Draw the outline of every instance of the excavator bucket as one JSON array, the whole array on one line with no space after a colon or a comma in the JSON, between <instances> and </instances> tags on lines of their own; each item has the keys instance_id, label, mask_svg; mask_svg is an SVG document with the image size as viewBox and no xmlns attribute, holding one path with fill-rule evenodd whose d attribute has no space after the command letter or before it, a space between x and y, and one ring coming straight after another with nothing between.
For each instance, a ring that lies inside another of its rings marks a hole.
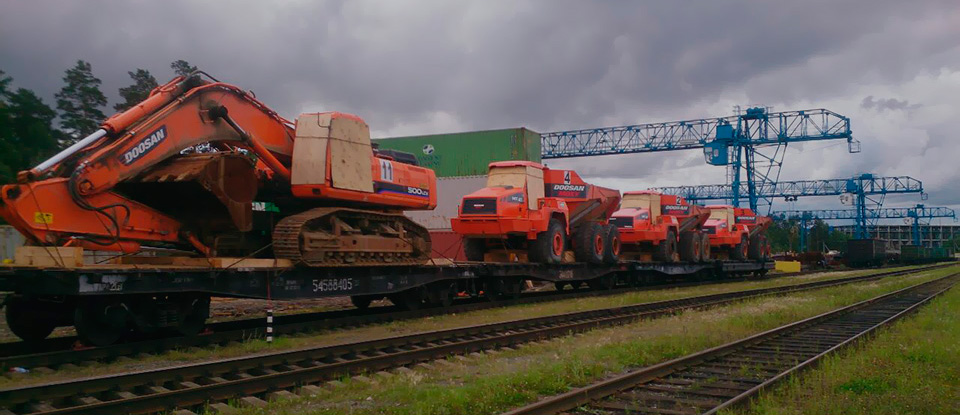
<instances>
[{"instance_id":1,"label":"excavator bucket","mask_svg":"<svg viewBox=\"0 0 960 415\"><path fill-rule=\"evenodd\" d=\"M128 194L132 191L136 194L131 197L185 222L196 222L200 227L221 229L232 227L223 220L223 215L207 215L208 209L199 209L199 205L210 205L210 195L222 205L234 227L241 232L252 230L252 203L257 193L258 181L253 160L242 154L231 152L217 152L179 156L161 164L128 181L124 184L136 183L136 186L124 186ZM166 187L163 192L155 187ZM214 212L224 210L214 209Z\"/></svg>"}]
</instances>

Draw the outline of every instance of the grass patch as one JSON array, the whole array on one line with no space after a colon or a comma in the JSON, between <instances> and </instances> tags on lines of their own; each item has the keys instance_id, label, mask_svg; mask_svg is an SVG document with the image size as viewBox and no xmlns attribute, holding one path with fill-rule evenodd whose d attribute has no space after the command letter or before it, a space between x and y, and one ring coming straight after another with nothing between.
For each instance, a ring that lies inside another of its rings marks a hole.
<instances>
[{"instance_id":1,"label":"grass patch","mask_svg":"<svg viewBox=\"0 0 960 415\"><path fill-rule=\"evenodd\" d=\"M880 331L877 337L863 344L826 357L818 368L790 379L781 386L761 395L749 408L726 412L726 414L870 414L960 414L960 288L955 287L920 310L917 314Z\"/></svg>"},{"instance_id":2,"label":"grass patch","mask_svg":"<svg viewBox=\"0 0 960 415\"><path fill-rule=\"evenodd\" d=\"M447 314L419 319L393 322L356 328L289 336L277 336L271 345L262 340L249 340L233 345L171 350L165 353L143 357L129 362L99 363L75 369L60 370L52 374L31 373L11 375L0 379L0 388L8 388L52 381L162 368L184 364L309 347L316 347L370 340L436 330L507 321L518 319L668 300L687 297L789 285L875 273L879 270L858 270L856 271L828 272L772 279L633 292L604 297L581 298L543 303L512 306L457 314ZM916 267L901 267L907 269Z\"/></svg>"},{"instance_id":3,"label":"grass patch","mask_svg":"<svg viewBox=\"0 0 960 415\"><path fill-rule=\"evenodd\" d=\"M313 397L276 403L264 409L244 409L243 414L408 414L413 415L494 414L532 402L543 396L554 395L621 372L629 368L646 366L738 339L769 329L956 271L955 267L913 276L818 290L786 296L755 299L728 306L610 328L526 346L512 351L472 358L465 362L451 358L454 363L441 369L418 369L411 373L381 379L373 385L345 380L345 387L324 391Z\"/></svg>"}]
</instances>

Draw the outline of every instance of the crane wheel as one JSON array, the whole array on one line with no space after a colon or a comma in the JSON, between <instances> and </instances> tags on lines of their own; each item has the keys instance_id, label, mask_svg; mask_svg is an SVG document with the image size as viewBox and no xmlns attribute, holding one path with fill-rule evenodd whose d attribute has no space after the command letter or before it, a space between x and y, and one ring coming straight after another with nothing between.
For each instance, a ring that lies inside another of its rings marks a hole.
<instances>
[{"instance_id":1,"label":"crane wheel","mask_svg":"<svg viewBox=\"0 0 960 415\"><path fill-rule=\"evenodd\" d=\"M680 260L688 262L699 262L701 258L701 247L702 241L698 233L691 231L685 231L680 233L679 244L679 248Z\"/></svg>"},{"instance_id":2,"label":"crane wheel","mask_svg":"<svg viewBox=\"0 0 960 415\"><path fill-rule=\"evenodd\" d=\"M735 260L743 260L747 259L748 255L748 249L749 243L746 235L743 235L740 242L734 247L731 253L731 257Z\"/></svg>"},{"instance_id":3,"label":"crane wheel","mask_svg":"<svg viewBox=\"0 0 960 415\"><path fill-rule=\"evenodd\" d=\"M659 244L655 257L658 261L667 262L676 262L675 255L677 251L677 240L676 235L673 230L667 230L666 239Z\"/></svg>"},{"instance_id":4,"label":"crane wheel","mask_svg":"<svg viewBox=\"0 0 960 415\"><path fill-rule=\"evenodd\" d=\"M486 242L484 239L474 238L464 238L464 252L465 256L468 261L483 261L486 253Z\"/></svg>"},{"instance_id":5,"label":"crane wheel","mask_svg":"<svg viewBox=\"0 0 960 415\"><path fill-rule=\"evenodd\" d=\"M705 233L701 233L701 255L700 259L704 262L709 262L711 259L711 248L710 244L709 235Z\"/></svg>"},{"instance_id":6,"label":"crane wheel","mask_svg":"<svg viewBox=\"0 0 960 415\"><path fill-rule=\"evenodd\" d=\"M605 236L601 225L595 222L590 222L582 225L575 231L574 238L574 251L577 261L595 264L603 264L606 248Z\"/></svg>"},{"instance_id":7,"label":"crane wheel","mask_svg":"<svg viewBox=\"0 0 960 415\"><path fill-rule=\"evenodd\" d=\"M556 219L552 219L549 223L547 230L537 235L537 239L531 245L529 251L529 259L533 262L537 262L549 264L558 264L562 261L566 245L566 232L562 223Z\"/></svg>"},{"instance_id":8,"label":"crane wheel","mask_svg":"<svg viewBox=\"0 0 960 415\"><path fill-rule=\"evenodd\" d=\"M619 231L617 227L609 224L602 226L602 231L605 236L605 241L606 245L603 257L603 262L607 264L614 264L618 263L619 256L621 248L621 241Z\"/></svg>"}]
</instances>

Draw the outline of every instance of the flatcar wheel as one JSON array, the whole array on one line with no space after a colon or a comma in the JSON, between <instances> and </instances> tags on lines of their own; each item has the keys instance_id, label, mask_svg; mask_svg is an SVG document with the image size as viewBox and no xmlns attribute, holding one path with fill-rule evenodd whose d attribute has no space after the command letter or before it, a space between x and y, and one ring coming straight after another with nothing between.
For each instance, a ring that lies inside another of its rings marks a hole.
<instances>
[{"instance_id":1,"label":"flatcar wheel","mask_svg":"<svg viewBox=\"0 0 960 415\"><path fill-rule=\"evenodd\" d=\"M486 297L491 301L499 301L519 298L522 290L522 280L511 278L500 278L494 280L487 284Z\"/></svg>"},{"instance_id":2,"label":"flatcar wheel","mask_svg":"<svg viewBox=\"0 0 960 415\"><path fill-rule=\"evenodd\" d=\"M555 282L554 284L556 291L563 291L564 289L568 284L564 282Z\"/></svg>"},{"instance_id":3,"label":"flatcar wheel","mask_svg":"<svg viewBox=\"0 0 960 415\"><path fill-rule=\"evenodd\" d=\"M17 296L12 296L7 300L5 312L6 321L8 326L13 333L21 339L27 342L36 342L47 338L57 326L56 321L46 317L42 312L44 306L41 302L34 299Z\"/></svg>"},{"instance_id":4,"label":"flatcar wheel","mask_svg":"<svg viewBox=\"0 0 960 415\"><path fill-rule=\"evenodd\" d=\"M352 304L357 308L362 310L369 308L373 300L373 296L359 295L357 296L351 296L350 299Z\"/></svg>"},{"instance_id":5,"label":"flatcar wheel","mask_svg":"<svg viewBox=\"0 0 960 415\"><path fill-rule=\"evenodd\" d=\"M200 333L205 327L206 321L209 316L209 306L210 302L209 297L202 296L198 298L190 298L182 302L177 331L184 336L194 336Z\"/></svg>"},{"instance_id":6,"label":"flatcar wheel","mask_svg":"<svg viewBox=\"0 0 960 415\"><path fill-rule=\"evenodd\" d=\"M616 284L616 277L612 275L607 275L590 280L587 282L589 287L594 290L608 290L613 288Z\"/></svg>"},{"instance_id":7,"label":"flatcar wheel","mask_svg":"<svg viewBox=\"0 0 960 415\"><path fill-rule=\"evenodd\" d=\"M441 281L430 285L428 288L428 301L430 306L441 307L450 307L453 303L458 290L455 282L445 282Z\"/></svg>"},{"instance_id":8,"label":"flatcar wheel","mask_svg":"<svg viewBox=\"0 0 960 415\"><path fill-rule=\"evenodd\" d=\"M74 314L74 324L79 337L91 345L100 346L110 345L119 341L128 330L127 323L127 310L118 302L92 301L85 301L78 304Z\"/></svg>"},{"instance_id":9,"label":"flatcar wheel","mask_svg":"<svg viewBox=\"0 0 960 415\"><path fill-rule=\"evenodd\" d=\"M417 310L423 307L424 299L420 289L414 288L398 293L392 295L388 297L391 301L393 303L399 307L408 310Z\"/></svg>"}]
</instances>

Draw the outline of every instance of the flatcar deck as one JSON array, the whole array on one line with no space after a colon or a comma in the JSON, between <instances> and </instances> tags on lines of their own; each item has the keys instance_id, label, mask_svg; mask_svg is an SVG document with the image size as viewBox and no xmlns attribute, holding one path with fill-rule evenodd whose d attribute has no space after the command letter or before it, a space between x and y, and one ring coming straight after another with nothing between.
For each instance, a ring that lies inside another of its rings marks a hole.
<instances>
[{"instance_id":1,"label":"flatcar deck","mask_svg":"<svg viewBox=\"0 0 960 415\"><path fill-rule=\"evenodd\" d=\"M557 264L451 262L436 265L406 266L314 268L302 267L252 267L220 268L197 266L153 265L97 265L71 269L4 266L0 268L0 290L39 296L78 296L196 292L225 297L291 299L380 294L390 294L444 280L475 280L485 278L517 278L556 282L585 281L609 275L652 276L677 276L701 273L722 274L764 273L773 268L773 261L749 262L719 261L707 263L649 263L628 261L613 265L595 265L579 263Z\"/></svg>"}]
</instances>

